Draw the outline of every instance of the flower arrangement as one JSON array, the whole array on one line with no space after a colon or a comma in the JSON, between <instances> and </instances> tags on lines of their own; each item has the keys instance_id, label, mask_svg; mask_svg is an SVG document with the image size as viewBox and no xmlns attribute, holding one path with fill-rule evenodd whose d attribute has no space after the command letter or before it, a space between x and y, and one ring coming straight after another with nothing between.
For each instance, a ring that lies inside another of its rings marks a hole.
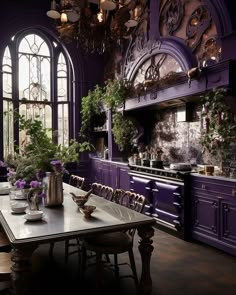
<instances>
[{"instance_id":1,"label":"flower arrangement","mask_svg":"<svg viewBox=\"0 0 236 295\"><path fill-rule=\"evenodd\" d=\"M21 115L18 113L14 112L15 117L18 121L20 131L24 131L26 138L24 142L21 146L16 147L16 153L13 155L9 155L5 161L1 163L8 169L8 180L13 185L20 189L38 189L43 187L42 181L46 174L46 172L54 172L61 175L69 173L64 167L65 163L78 161L79 143L75 140L71 140L68 147L56 144L54 141L51 130L43 127L42 123L38 117L26 119L25 116Z\"/></svg>"}]
</instances>

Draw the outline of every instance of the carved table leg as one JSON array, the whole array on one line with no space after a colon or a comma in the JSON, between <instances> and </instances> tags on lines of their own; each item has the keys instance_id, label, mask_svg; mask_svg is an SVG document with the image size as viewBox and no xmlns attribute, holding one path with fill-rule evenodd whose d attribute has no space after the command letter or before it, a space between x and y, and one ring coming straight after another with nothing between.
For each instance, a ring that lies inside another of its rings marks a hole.
<instances>
[{"instance_id":1,"label":"carved table leg","mask_svg":"<svg viewBox=\"0 0 236 295\"><path fill-rule=\"evenodd\" d=\"M31 266L30 261L33 251L38 247L36 246L27 246L23 248L13 248L12 251L12 268L11 266L12 274L12 294L17 295L28 295L32 294L31 290L30 289L30 282L31 272L30 274Z\"/></svg>"},{"instance_id":2,"label":"carved table leg","mask_svg":"<svg viewBox=\"0 0 236 295\"><path fill-rule=\"evenodd\" d=\"M139 286L139 294L142 295L147 295L151 294L152 290L152 281L150 273L150 264L152 252L154 248L152 245L153 241L151 239L154 235L154 230L150 225L148 226L143 226L138 228L138 233L141 238L139 242L139 250L141 255L142 265L142 269L140 281Z\"/></svg>"}]
</instances>

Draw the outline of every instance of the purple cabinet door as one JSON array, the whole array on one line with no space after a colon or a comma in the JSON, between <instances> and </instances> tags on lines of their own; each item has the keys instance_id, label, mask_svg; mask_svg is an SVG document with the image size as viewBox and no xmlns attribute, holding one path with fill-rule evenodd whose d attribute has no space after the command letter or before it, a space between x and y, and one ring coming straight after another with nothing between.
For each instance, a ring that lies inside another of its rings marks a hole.
<instances>
[{"instance_id":1,"label":"purple cabinet door","mask_svg":"<svg viewBox=\"0 0 236 295\"><path fill-rule=\"evenodd\" d=\"M210 197L212 196L194 193L193 196L193 204L192 215L193 221L192 236L195 238L201 237L201 240L213 238L217 238L218 236L219 220L219 201L215 198Z\"/></svg>"},{"instance_id":2,"label":"purple cabinet door","mask_svg":"<svg viewBox=\"0 0 236 295\"><path fill-rule=\"evenodd\" d=\"M147 215L152 216L153 212L153 206L151 188L152 190L152 180L130 175L130 190L140 194L146 197L146 202L147 200L145 207L145 212L143 212Z\"/></svg>"},{"instance_id":3,"label":"purple cabinet door","mask_svg":"<svg viewBox=\"0 0 236 295\"><path fill-rule=\"evenodd\" d=\"M236 255L236 202L229 201L223 199L221 202L221 210L220 215L221 221L220 240L224 243L222 244L226 244L230 245L228 252L234 255Z\"/></svg>"},{"instance_id":4,"label":"purple cabinet door","mask_svg":"<svg viewBox=\"0 0 236 295\"><path fill-rule=\"evenodd\" d=\"M102 182L101 171L102 171L101 162L100 160L92 159L91 158L91 163L90 176L91 182L95 182L100 183Z\"/></svg>"},{"instance_id":5,"label":"purple cabinet door","mask_svg":"<svg viewBox=\"0 0 236 295\"><path fill-rule=\"evenodd\" d=\"M101 174L102 172L102 184L106 185L107 186L111 186L111 178L110 163L108 162L103 162L102 165Z\"/></svg>"},{"instance_id":6,"label":"purple cabinet door","mask_svg":"<svg viewBox=\"0 0 236 295\"><path fill-rule=\"evenodd\" d=\"M121 187L121 189L129 191L130 189L129 171L129 168L127 167L117 167L118 171L118 184L120 189Z\"/></svg>"},{"instance_id":7,"label":"purple cabinet door","mask_svg":"<svg viewBox=\"0 0 236 295\"><path fill-rule=\"evenodd\" d=\"M179 230L183 227L184 223L184 206L183 193L183 189L181 185L176 185L154 181L152 192L153 194L154 217L156 217L158 221L169 224L170 226L174 227Z\"/></svg>"}]
</instances>

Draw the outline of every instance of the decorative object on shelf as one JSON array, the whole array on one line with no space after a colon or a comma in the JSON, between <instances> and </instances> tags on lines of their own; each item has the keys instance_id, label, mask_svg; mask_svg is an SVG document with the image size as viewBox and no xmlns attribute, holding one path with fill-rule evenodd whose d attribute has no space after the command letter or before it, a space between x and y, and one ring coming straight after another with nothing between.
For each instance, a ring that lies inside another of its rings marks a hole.
<instances>
[{"instance_id":1,"label":"decorative object on shelf","mask_svg":"<svg viewBox=\"0 0 236 295\"><path fill-rule=\"evenodd\" d=\"M204 107L205 125L202 134L200 142L205 149L218 160L221 165L227 157L229 152L229 148L232 143L236 141L236 128L235 115L226 101L227 90L223 88L218 88L208 92L203 98L202 96L202 102Z\"/></svg>"},{"instance_id":2,"label":"decorative object on shelf","mask_svg":"<svg viewBox=\"0 0 236 295\"><path fill-rule=\"evenodd\" d=\"M146 0L142 1L132 0L121 0L117 1L105 0L62 0L59 2L52 0L50 10L47 12L47 16L55 20L56 27L61 39L67 43L76 40L86 53L97 53L101 54L108 50L113 42L120 44L123 38L127 38L132 35L136 26L138 25L140 21L145 8L147 4Z\"/></svg>"},{"instance_id":3,"label":"decorative object on shelf","mask_svg":"<svg viewBox=\"0 0 236 295\"><path fill-rule=\"evenodd\" d=\"M200 78L200 76L202 71L199 67L195 67L190 69L187 71L188 80L188 84L190 88L191 87L191 83L192 79L196 79Z\"/></svg>"}]
</instances>

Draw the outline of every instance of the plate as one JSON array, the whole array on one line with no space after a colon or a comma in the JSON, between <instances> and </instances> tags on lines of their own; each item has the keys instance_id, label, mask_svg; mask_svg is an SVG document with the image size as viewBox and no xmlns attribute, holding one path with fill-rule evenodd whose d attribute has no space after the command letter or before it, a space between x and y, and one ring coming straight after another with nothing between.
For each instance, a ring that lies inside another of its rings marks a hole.
<instances>
[{"instance_id":1,"label":"plate","mask_svg":"<svg viewBox=\"0 0 236 295\"><path fill-rule=\"evenodd\" d=\"M16 200L25 200L28 199L24 196L17 195L13 198Z\"/></svg>"},{"instance_id":2,"label":"plate","mask_svg":"<svg viewBox=\"0 0 236 295\"><path fill-rule=\"evenodd\" d=\"M26 203L19 203L19 202L17 203L15 202L11 204L11 212L15 214L20 214L24 213L28 206L28 204Z\"/></svg>"},{"instance_id":3,"label":"plate","mask_svg":"<svg viewBox=\"0 0 236 295\"><path fill-rule=\"evenodd\" d=\"M0 195L6 195L10 193L10 191L11 187L6 183L0 183Z\"/></svg>"}]
</instances>

